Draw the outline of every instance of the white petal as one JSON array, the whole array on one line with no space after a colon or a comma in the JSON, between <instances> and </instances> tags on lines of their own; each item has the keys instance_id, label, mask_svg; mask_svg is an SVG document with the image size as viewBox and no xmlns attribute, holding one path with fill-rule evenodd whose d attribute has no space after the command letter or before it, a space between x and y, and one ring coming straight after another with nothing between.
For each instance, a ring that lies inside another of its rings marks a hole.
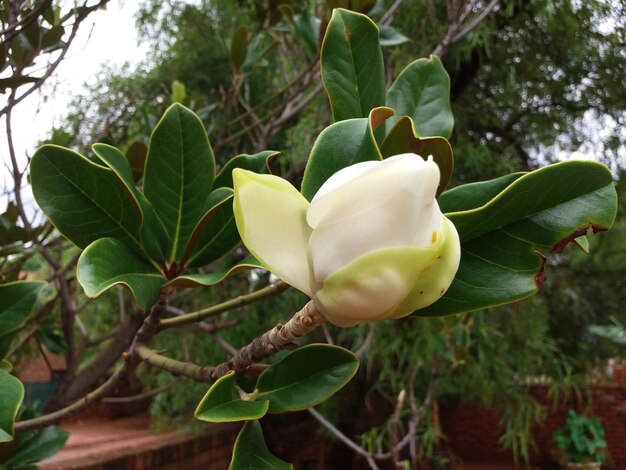
<instances>
[{"instance_id":1,"label":"white petal","mask_svg":"<svg viewBox=\"0 0 626 470\"><path fill-rule=\"evenodd\" d=\"M439 179L439 169L433 161L425 161L415 154L403 154L378 162L341 186L336 186L318 199L314 198L307 214L307 220L314 230L309 243L309 252L315 277L320 282L331 274L359 256L383 248L401 246L426 246L432 243L433 233L441 230L441 213L434 198Z\"/></svg>"},{"instance_id":2,"label":"white petal","mask_svg":"<svg viewBox=\"0 0 626 470\"><path fill-rule=\"evenodd\" d=\"M290 184L284 179L270 175L262 175L236 168L233 172L234 192L234 210L237 226L243 242L253 255L260 261L274 274L289 284L312 297L307 252L307 246L311 230L306 221L306 214L309 204L303 196Z\"/></svg>"}]
</instances>

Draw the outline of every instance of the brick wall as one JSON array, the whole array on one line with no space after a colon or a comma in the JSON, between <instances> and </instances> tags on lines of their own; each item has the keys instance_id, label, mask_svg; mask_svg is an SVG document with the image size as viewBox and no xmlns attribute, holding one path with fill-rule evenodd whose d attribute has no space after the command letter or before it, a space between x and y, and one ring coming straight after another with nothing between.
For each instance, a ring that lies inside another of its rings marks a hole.
<instances>
[{"instance_id":1,"label":"brick wall","mask_svg":"<svg viewBox=\"0 0 626 470\"><path fill-rule=\"evenodd\" d=\"M440 412L441 423L450 449L467 462L476 461L511 462L512 454L501 449L498 440L502 433L499 422L501 415L496 411L478 404L463 403L453 406L442 406ZM593 386L587 396L591 401L590 415L601 417L605 430L609 453L616 469L626 469L626 386L619 384L614 386ZM585 401L574 395L568 402L560 404L555 408L547 394L548 387L543 386L533 386L531 392L538 402L546 406L548 417L546 423L533 429L533 437L538 447L532 455L533 463L543 468L549 468L555 464L555 449L552 440L552 433L565 422L568 410L572 408L580 412L585 410Z\"/></svg>"}]
</instances>

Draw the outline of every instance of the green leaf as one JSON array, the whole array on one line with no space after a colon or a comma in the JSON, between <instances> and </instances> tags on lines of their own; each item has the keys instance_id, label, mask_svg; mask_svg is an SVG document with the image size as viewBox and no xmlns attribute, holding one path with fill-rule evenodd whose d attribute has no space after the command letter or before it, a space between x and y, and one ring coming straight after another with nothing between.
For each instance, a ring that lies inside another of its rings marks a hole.
<instances>
[{"instance_id":1,"label":"green leaf","mask_svg":"<svg viewBox=\"0 0 626 470\"><path fill-rule=\"evenodd\" d=\"M438 166L441 174L440 181L437 191L437 195L441 194L447 185L452 175L454 166L454 161L452 149L447 139L440 137L430 137L422 138L415 136L414 127L411 117L403 116L393 126L381 145L380 150L383 158L405 153L416 153L426 160L430 154Z\"/></svg>"},{"instance_id":2,"label":"green leaf","mask_svg":"<svg viewBox=\"0 0 626 470\"><path fill-rule=\"evenodd\" d=\"M232 171L236 168L240 168L255 172L256 173L268 173L270 161L277 156L281 152L272 151L268 150L255 154L250 155L246 154L237 155L229 160L228 161L216 176L213 188L228 187L233 189Z\"/></svg>"},{"instance_id":3,"label":"green leaf","mask_svg":"<svg viewBox=\"0 0 626 470\"><path fill-rule=\"evenodd\" d=\"M198 274L188 274L179 276L173 279L166 284L166 287L189 288L214 285L239 272L254 269L265 269L261 263L252 256L248 256L233 266L225 270L216 271L206 274L196 273Z\"/></svg>"},{"instance_id":4,"label":"green leaf","mask_svg":"<svg viewBox=\"0 0 626 470\"><path fill-rule=\"evenodd\" d=\"M269 401L265 400L261 401L251 401L241 399L235 388L235 373L232 371L219 379L212 385L195 410L194 416L200 420L210 422L228 422L259 419L265 415L269 406Z\"/></svg>"},{"instance_id":5,"label":"green leaf","mask_svg":"<svg viewBox=\"0 0 626 470\"><path fill-rule=\"evenodd\" d=\"M245 26L241 26L233 32L231 40L231 61L236 71L240 71L246 59L249 44L248 31Z\"/></svg>"},{"instance_id":6,"label":"green leaf","mask_svg":"<svg viewBox=\"0 0 626 470\"><path fill-rule=\"evenodd\" d=\"M116 148L106 144L95 144L91 147L94 152L116 175L126 190L129 198L133 204L139 211L141 215L141 221L140 238L142 246L153 260L160 262L165 261L167 251L169 244L169 238L163 223L159 218L151 205L144 195L137 190L134 183L134 178L131 166L129 161L121 151Z\"/></svg>"},{"instance_id":7,"label":"green leaf","mask_svg":"<svg viewBox=\"0 0 626 470\"><path fill-rule=\"evenodd\" d=\"M316 56L319 51L320 45L320 28L321 22L319 18L311 14L307 8L302 13L293 17L294 27L295 33L304 44L307 50L308 56L311 58Z\"/></svg>"},{"instance_id":8,"label":"green leaf","mask_svg":"<svg viewBox=\"0 0 626 470\"><path fill-rule=\"evenodd\" d=\"M12 89L18 88L18 87L26 84L35 83L41 79L37 77L23 76L11 76L13 77L4 78L0 79L0 90L4 92L7 88Z\"/></svg>"},{"instance_id":9,"label":"green leaf","mask_svg":"<svg viewBox=\"0 0 626 470\"><path fill-rule=\"evenodd\" d=\"M139 249L138 237L141 223L140 213L112 170L99 165L68 149L51 145L44 145L37 150L31 162L31 178L34 196L38 204L61 233L80 248L84 248L92 242L103 237L113 237Z\"/></svg>"},{"instance_id":10,"label":"green leaf","mask_svg":"<svg viewBox=\"0 0 626 470\"><path fill-rule=\"evenodd\" d=\"M171 96L171 101L174 103L179 103L183 105L186 100L187 96L186 86L181 82L177 80L173 80L171 88L172 89Z\"/></svg>"},{"instance_id":11,"label":"green leaf","mask_svg":"<svg viewBox=\"0 0 626 470\"><path fill-rule=\"evenodd\" d=\"M258 421L254 420L245 423L236 440L233 451L232 458L230 463L229 470L292 470L292 465L277 458L270 453L265 443L262 430Z\"/></svg>"},{"instance_id":12,"label":"green leaf","mask_svg":"<svg viewBox=\"0 0 626 470\"><path fill-rule=\"evenodd\" d=\"M385 83L383 59L379 39L379 31L374 22L365 15L342 9L335 9L328 25L321 49L321 70L324 87L329 98L334 120L341 121L346 119L367 117L372 109L385 105Z\"/></svg>"},{"instance_id":13,"label":"green leaf","mask_svg":"<svg viewBox=\"0 0 626 470\"><path fill-rule=\"evenodd\" d=\"M369 118L350 119L332 124L320 133L311 151L307 165L305 169L301 193L310 201L318 190L327 179L339 170L359 162L382 159L373 131L393 112L387 108L377 108L371 112Z\"/></svg>"},{"instance_id":14,"label":"green leaf","mask_svg":"<svg viewBox=\"0 0 626 470\"><path fill-rule=\"evenodd\" d=\"M419 59L408 65L399 75L387 93L387 105L395 110L397 118L392 118L388 124L389 127L399 118L404 115L412 117L415 134L420 137L431 136L437 136L450 137L454 123L453 117L450 105L450 79L439 58L434 56L428 59Z\"/></svg>"},{"instance_id":15,"label":"green leaf","mask_svg":"<svg viewBox=\"0 0 626 470\"><path fill-rule=\"evenodd\" d=\"M24 388L21 382L2 368L0 368L0 402L3 406L0 406L0 442L6 442L13 440L13 428L16 417L24 396Z\"/></svg>"},{"instance_id":16,"label":"green leaf","mask_svg":"<svg viewBox=\"0 0 626 470\"><path fill-rule=\"evenodd\" d=\"M58 45L62 38L65 33L65 28L61 25L57 25L45 31L43 35L41 44L42 48L46 49L51 48Z\"/></svg>"},{"instance_id":17,"label":"green leaf","mask_svg":"<svg viewBox=\"0 0 626 470\"><path fill-rule=\"evenodd\" d=\"M256 385L257 399L270 400L269 413L276 413L302 410L313 406L327 399L343 387L356 373L359 363L358 359L352 352L337 346L322 344L311 344L295 350L261 374Z\"/></svg>"},{"instance_id":18,"label":"green leaf","mask_svg":"<svg viewBox=\"0 0 626 470\"><path fill-rule=\"evenodd\" d=\"M28 465L42 460L53 455L63 448L70 434L57 426L49 426L42 429L22 433L18 436L19 442L16 452L9 461L4 462L4 468L11 469L22 469L39 468Z\"/></svg>"},{"instance_id":19,"label":"green leaf","mask_svg":"<svg viewBox=\"0 0 626 470\"><path fill-rule=\"evenodd\" d=\"M96 297L116 284L122 284L129 288L138 306L145 310L155 304L162 288L166 281L163 275L155 268L118 240L110 238L103 238L89 245L80 256L77 266L77 277L79 282L83 287L87 296L92 298Z\"/></svg>"},{"instance_id":20,"label":"green leaf","mask_svg":"<svg viewBox=\"0 0 626 470\"><path fill-rule=\"evenodd\" d=\"M18 281L0 285L0 336L10 333L18 329L25 323L37 300L38 294L45 285L45 282L33 281Z\"/></svg>"},{"instance_id":21,"label":"green leaf","mask_svg":"<svg viewBox=\"0 0 626 470\"><path fill-rule=\"evenodd\" d=\"M165 226L171 241L171 252L168 256L170 262L179 261L182 257L190 236L205 212L205 202L209 196L215 176L215 159L203 124L193 112L179 104L174 104L167 111L154 130L150 142L144 177L144 194L154 208L158 216Z\"/></svg>"},{"instance_id":22,"label":"green leaf","mask_svg":"<svg viewBox=\"0 0 626 470\"><path fill-rule=\"evenodd\" d=\"M617 198L611 174L607 168L598 163L570 161L556 164L519 176L511 178L512 182L496 196L478 208L446 214L456 226L462 241L461 265L452 285L441 299L432 305L416 312L417 316L444 315L471 311L520 300L536 293L545 278L544 267L546 256L551 252L560 252L565 245L591 228L596 232L606 230L613 224L617 208ZM473 202L486 198L487 194L507 180L499 178L494 184L484 183L479 188L487 190ZM448 204L457 200L456 196L446 198Z\"/></svg>"},{"instance_id":23,"label":"green leaf","mask_svg":"<svg viewBox=\"0 0 626 470\"><path fill-rule=\"evenodd\" d=\"M392 27L387 25L380 25L380 46L393 46L403 44L411 40L410 39Z\"/></svg>"}]
</instances>

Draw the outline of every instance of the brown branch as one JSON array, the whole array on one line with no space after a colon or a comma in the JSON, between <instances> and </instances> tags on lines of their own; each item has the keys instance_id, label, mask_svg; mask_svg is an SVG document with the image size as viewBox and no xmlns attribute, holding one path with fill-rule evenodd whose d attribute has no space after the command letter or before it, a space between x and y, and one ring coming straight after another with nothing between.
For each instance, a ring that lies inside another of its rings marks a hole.
<instances>
[{"instance_id":1,"label":"brown branch","mask_svg":"<svg viewBox=\"0 0 626 470\"><path fill-rule=\"evenodd\" d=\"M245 373L246 369L253 364L282 350L287 348L296 340L311 332L326 321L325 317L319 311L311 300L284 325L279 324L271 330L265 333L240 350L229 360L215 367L212 377L215 381L231 370L241 373Z\"/></svg>"},{"instance_id":2,"label":"brown branch","mask_svg":"<svg viewBox=\"0 0 626 470\"><path fill-rule=\"evenodd\" d=\"M190 362L177 360L160 354L146 346L139 345L135 348L134 352L139 359L152 366L169 372L175 376L182 376L190 378L198 382L208 382L210 383L214 381L212 374L215 368L208 366L201 366Z\"/></svg>"}]
</instances>

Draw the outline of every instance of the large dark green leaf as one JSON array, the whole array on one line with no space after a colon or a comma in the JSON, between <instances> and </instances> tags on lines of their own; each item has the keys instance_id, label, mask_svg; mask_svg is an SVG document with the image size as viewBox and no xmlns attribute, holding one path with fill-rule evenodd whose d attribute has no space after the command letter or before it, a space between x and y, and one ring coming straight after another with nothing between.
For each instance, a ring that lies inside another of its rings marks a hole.
<instances>
[{"instance_id":1,"label":"large dark green leaf","mask_svg":"<svg viewBox=\"0 0 626 470\"><path fill-rule=\"evenodd\" d=\"M276 413L302 410L322 402L338 391L351 379L358 369L359 362L357 357L351 352L340 347L324 344L311 344L294 351L262 373L256 385L257 399L270 400L269 413Z\"/></svg>"},{"instance_id":2,"label":"large dark green leaf","mask_svg":"<svg viewBox=\"0 0 626 470\"><path fill-rule=\"evenodd\" d=\"M321 68L323 84L328 95L335 122L347 119L367 117L372 109L385 105L385 87L384 68L378 28L368 16L342 9L335 9L328 25L322 45L321 56Z\"/></svg>"},{"instance_id":3,"label":"large dark green leaf","mask_svg":"<svg viewBox=\"0 0 626 470\"><path fill-rule=\"evenodd\" d=\"M517 172L490 180L462 185L451 189L445 192L439 196L438 201L441 211L445 213L466 211L477 208L486 204L495 197L517 179L526 174L523 172Z\"/></svg>"},{"instance_id":4,"label":"large dark green leaf","mask_svg":"<svg viewBox=\"0 0 626 470\"><path fill-rule=\"evenodd\" d=\"M400 74L387 92L386 104L395 110L397 118L391 118L388 126L394 123L396 119L404 115L410 116L413 120L416 135L421 137L430 136L442 136L448 138L451 134L454 123L454 119L451 111L449 94L450 86L450 79L439 58L432 55L429 59L419 59L408 65Z\"/></svg>"},{"instance_id":5,"label":"large dark green leaf","mask_svg":"<svg viewBox=\"0 0 626 470\"><path fill-rule=\"evenodd\" d=\"M0 442L5 442L13 440L13 427L16 416L24 396L24 388L21 382L2 368L0 368Z\"/></svg>"},{"instance_id":6,"label":"large dark green leaf","mask_svg":"<svg viewBox=\"0 0 626 470\"><path fill-rule=\"evenodd\" d=\"M439 185L437 190L437 194L441 194L447 185L452 175L454 166L454 162L452 149L447 139L440 137L432 137L420 138L415 135L414 126L411 118L407 116L402 116L393 126L381 145L380 150L383 158L405 153L415 153L426 159L431 155L439 167L441 176Z\"/></svg>"},{"instance_id":7,"label":"large dark green leaf","mask_svg":"<svg viewBox=\"0 0 626 470\"><path fill-rule=\"evenodd\" d=\"M586 232L590 226L594 232L606 230L612 225L616 212L617 197L608 168L593 162L572 162L556 164L524 175L514 175L508 178L509 184L494 197L493 193L507 183L506 177L474 186L480 190L470 205L489 200L477 208L447 214L458 229L462 242L462 251L460 268L450 288L438 302L415 313L426 316L459 313L517 301L537 292L545 278L544 267L546 255L554 251L561 251L566 244ZM450 196L441 197L447 207L467 205L458 197L465 193L466 189L454 189Z\"/></svg>"},{"instance_id":8,"label":"large dark green leaf","mask_svg":"<svg viewBox=\"0 0 626 470\"><path fill-rule=\"evenodd\" d=\"M142 222L140 232L141 243L149 256L154 260L162 263L165 259L169 244L169 238L164 226L149 202L142 193L137 190L134 183L134 177L130 162L122 152L116 148L105 144L94 144L92 148L95 154L117 175L135 206L140 209Z\"/></svg>"},{"instance_id":9,"label":"large dark green leaf","mask_svg":"<svg viewBox=\"0 0 626 470\"><path fill-rule=\"evenodd\" d=\"M206 210L206 201L210 194L215 176L215 159L203 124L195 114L180 104L174 104L166 112L153 131L149 147L144 176L144 193L165 226L171 241L171 251L168 257L170 262L179 261L194 229Z\"/></svg>"},{"instance_id":10,"label":"large dark green leaf","mask_svg":"<svg viewBox=\"0 0 626 470\"><path fill-rule=\"evenodd\" d=\"M113 237L139 249L138 239L141 222L140 212L112 170L99 165L68 149L51 145L43 145L34 155L30 166L33 191L36 201L51 221L64 236L81 248L100 238Z\"/></svg>"},{"instance_id":11,"label":"large dark green leaf","mask_svg":"<svg viewBox=\"0 0 626 470\"><path fill-rule=\"evenodd\" d=\"M270 453L265 443L262 430L258 421L254 420L245 423L236 440L229 469L230 470L292 470L292 465L279 459Z\"/></svg>"},{"instance_id":12,"label":"large dark green leaf","mask_svg":"<svg viewBox=\"0 0 626 470\"><path fill-rule=\"evenodd\" d=\"M138 306L145 310L155 304L159 296L161 287L165 284L166 280L156 267L150 264L118 240L110 238L103 238L89 245L80 256L77 266L77 278L89 297L96 297L113 286L119 284L127 286L133 295Z\"/></svg>"},{"instance_id":13,"label":"large dark green leaf","mask_svg":"<svg viewBox=\"0 0 626 470\"><path fill-rule=\"evenodd\" d=\"M70 434L57 426L49 426L42 429L25 432L19 435L19 444L15 454L9 460L5 462L3 468L21 470L39 468L30 465L53 455L57 452L62 449Z\"/></svg>"},{"instance_id":14,"label":"large dark green leaf","mask_svg":"<svg viewBox=\"0 0 626 470\"><path fill-rule=\"evenodd\" d=\"M210 422L229 422L258 419L265 415L268 409L269 403L267 400L255 401L242 399L235 389L235 374L233 370L219 379L214 383L198 405L193 416L200 420Z\"/></svg>"},{"instance_id":15,"label":"large dark green leaf","mask_svg":"<svg viewBox=\"0 0 626 470\"><path fill-rule=\"evenodd\" d=\"M25 322L33 308L37 299L38 294L45 285L45 282L33 281L19 281L0 285L0 336L14 331L22 326Z\"/></svg>"},{"instance_id":16,"label":"large dark green leaf","mask_svg":"<svg viewBox=\"0 0 626 470\"><path fill-rule=\"evenodd\" d=\"M392 111L385 107L372 110L369 118L350 119L332 124L320 133L312 149L304 174L301 193L310 201L317 191L328 178L338 171L353 164L365 161L382 159L373 131L387 118L392 115Z\"/></svg>"}]
</instances>

